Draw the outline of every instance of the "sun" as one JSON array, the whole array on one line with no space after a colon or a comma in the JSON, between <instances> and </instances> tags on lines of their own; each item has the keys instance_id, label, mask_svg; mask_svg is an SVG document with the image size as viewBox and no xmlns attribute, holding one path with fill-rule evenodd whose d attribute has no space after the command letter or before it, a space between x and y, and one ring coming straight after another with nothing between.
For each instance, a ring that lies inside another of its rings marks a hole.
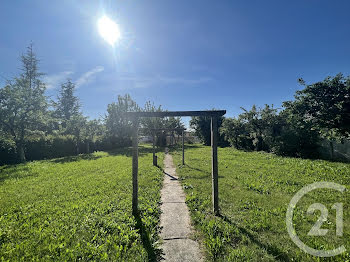
<instances>
[{"instance_id":1,"label":"sun","mask_svg":"<svg viewBox=\"0 0 350 262\"><path fill-rule=\"evenodd\" d=\"M99 32L103 39L112 46L114 46L117 41L121 38L121 33L118 24L117 24L112 20L108 17L104 15L99 19L97 23Z\"/></svg>"}]
</instances>

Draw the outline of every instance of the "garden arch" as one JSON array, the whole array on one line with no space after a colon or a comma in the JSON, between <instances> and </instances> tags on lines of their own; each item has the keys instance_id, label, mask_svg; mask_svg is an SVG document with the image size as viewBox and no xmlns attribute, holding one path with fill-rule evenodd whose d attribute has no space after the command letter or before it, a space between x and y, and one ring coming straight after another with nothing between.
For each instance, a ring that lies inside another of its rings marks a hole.
<instances>
[{"instance_id":1,"label":"garden arch","mask_svg":"<svg viewBox=\"0 0 350 262\"><path fill-rule=\"evenodd\" d=\"M226 112L226 110L209 110L205 111L175 111L153 112L126 112L126 116L132 119L133 124L132 145L133 145L132 172L133 193L132 200L132 211L135 216L138 212L138 134L139 118L144 117L181 117L202 116L206 116L211 118L211 137L212 167L212 201L213 211L215 215L219 215L218 190L218 171L217 148L217 137L218 131L217 122L217 118L224 115Z\"/></svg>"},{"instance_id":2,"label":"garden arch","mask_svg":"<svg viewBox=\"0 0 350 262\"><path fill-rule=\"evenodd\" d=\"M166 132L175 131L181 131L182 135L182 162L183 166L185 164L184 157L184 134L185 128L155 128L151 129L147 129L152 131L153 147L153 165L156 166L157 166L157 159L155 149L155 133L158 131L168 131Z\"/></svg>"}]
</instances>

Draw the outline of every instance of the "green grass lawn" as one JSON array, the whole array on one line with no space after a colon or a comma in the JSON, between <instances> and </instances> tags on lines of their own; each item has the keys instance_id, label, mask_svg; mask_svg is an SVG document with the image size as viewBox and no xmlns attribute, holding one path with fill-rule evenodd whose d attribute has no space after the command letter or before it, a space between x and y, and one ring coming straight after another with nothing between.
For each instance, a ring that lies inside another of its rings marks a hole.
<instances>
[{"instance_id":1,"label":"green grass lawn","mask_svg":"<svg viewBox=\"0 0 350 262\"><path fill-rule=\"evenodd\" d=\"M239 151L231 148L220 148L218 152L219 166L219 200L222 217L213 217L211 210L211 154L210 147L193 145L187 147L185 154L186 165L181 167L181 150L172 150L175 163L187 196L187 203L190 209L193 222L198 232L197 237L202 243L207 255L208 260L225 261L350 261L350 217L349 200L350 178L350 164L330 162L319 160L307 160L292 158L285 158L266 153L250 152ZM296 208L293 221L297 233L301 240L313 248L326 249L333 249L344 243L348 251L341 255L331 258L318 258L307 254L300 250L291 240L287 232L285 219L287 207L294 194L307 184L320 181L326 181L335 182L346 186L348 191L342 194L330 189L321 189L313 191L301 199ZM314 215L306 213L308 206L316 201L325 205L329 212L328 221L323 224L321 228L329 228L328 234L323 237L306 235L319 217L320 211L316 211ZM336 202L344 202L344 233L342 237L336 237L335 230L335 210L330 207Z\"/></svg>"},{"instance_id":2,"label":"green grass lawn","mask_svg":"<svg viewBox=\"0 0 350 262\"><path fill-rule=\"evenodd\" d=\"M0 167L0 261L85 261L90 260L101 261L105 260L114 261L145 261L156 257L158 251L158 230L160 211L159 207L160 193L163 177L162 170L152 166L152 155L149 148L141 148L139 160L139 200L140 218L133 218L131 211L132 182L131 177L131 150L122 150L109 153L100 152L89 155L33 162L19 165Z\"/></svg>"}]
</instances>

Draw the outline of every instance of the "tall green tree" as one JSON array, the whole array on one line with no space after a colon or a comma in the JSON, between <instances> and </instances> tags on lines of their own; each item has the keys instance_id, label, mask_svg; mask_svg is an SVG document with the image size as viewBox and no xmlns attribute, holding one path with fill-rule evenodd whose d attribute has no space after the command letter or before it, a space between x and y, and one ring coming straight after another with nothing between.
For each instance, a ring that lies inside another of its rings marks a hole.
<instances>
[{"instance_id":1,"label":"tall green tree","mask_svg":"<svg viewBox=\"0 0 350 262\"><path fill-rule=\"evenodd\" d=\"M252 149L252 142L250 138L250 134L247 126L242 120L239 116L238 118L225 118L221 127L220 132L231 145L238 149Z\"/></svg>"},{"instance_id":2,"label":"tall green tree","mask_svg":"<svg viewBox=\"0 0 350 262\"><path fill-rule=\"evenodd\" d=\"M28 136L39 132L43 130L48 116L47 112L48 104L45 94L46 87L41 78L43 74L39 71L38 64L38 60L33 50L33 45L31 44L27 49L26 53L21 56L21 60L22 66L20 75L9 82L5 87L0 90L0 121L1 129L11 136L11 137L15 143L19 161L23 162L26 160L25 151L25 141Z\"/></svg>"},{"instance_id":3,"label":"tall green tree","mask_svg":"<svg viewBox=\"0 0 350 262\"><path fill-rule=\"evenodd\" d=\"M146 135L152 135L153 133L152 129L160 128L164 128L165 126L165 120L164 118L154 117L149 117L147 118L143 118L140 120L141 122L142 127L144 128L143 133ZM147 101L144 106L143 111L148 112L160 112L164 111L161 105L157 106L152 102L151 101Z\"/></svg>"},{"instance_id":4,"label":"tall green tree","mask_svg":"<svg viewBox=\"0 0 350 262\"><path fill-rule=\"evenodd\" d=\"M274 145L277 136L280 131L281 127L279 121L277 111L274 107L266 104L263 108L257 108L254 104L250 111L243 108L244 112L240 114L239 118L245 125L251 139L254 149L258 151L264 150L265 151L271 151Z\"/></svg>"},{"instance_id":5,"label":"tall green tree","mask_svg":"<svg viewBox=\"0 0 350 262\"><path fill-rule=\"evenodd\" d=\"M198 117L192 117L190 121L190 126L195 130L195 134L201 141L204 145L211 145L211 117L204 116L200 116ZM227 146L228 142L225 140L225 136L221 133L219 133L218 140L218 145L221 146ZM222 115L221 117L217 117L217 128L221 128L224 118Z\"/></svg>"},{"instance_id":6,"label":"tall green tree","mask_svg":"<svg viewBox=\"0 0 350 262\"><path fill-rule=\"evenodd\" d=\"M164 118L154 117L150 117L141 119L141 124L143 128L143 135L153 136L155 133L156 137L157 145L162 146L166 145L166 136L169 135L169 132L160 130L155 132L151 129L160 129L165 128L163 129L169 128L167 129L176 128L184 128L184 124L181 121L181 117L168 117ZM164 111L161 105L155 106L154 102L147 101L142 111L149 112L160 112ZM174 142L177 143L175 135L181 135L181 132L177 131L171 131L170 135Z\"/></svg>"},{"instance_id":7,"label":"tall green tree","mask_svg":"<svg viewBox=\"0 0 350 262\"><path fill-rule=\"evenodd\" d=\"M122 96L118 95L118 101L112 103L107 106L107 113L105 117L106 132L108 137L113 145L114 146L123 146L131 144L132 124L130 120L126 117L125 112L141 111L139 107L129 94Z\"/></svg>"},{"instance_id":8,"label":"tall green tree","mask_svg":"<svg viewBox=\"0 0 350 262\"><path fill-rule=\"evenodd\" d=\"M277 111L273 106L267 105L263 108L258 108L254 104L250 110L241 108L244 112L240 114L237 118L230 119L225 119L221 131L230 142L230 144L236 147L248 150L265 151L272 151L276 142L276 139L281 131L281 125L279 121L279 117Z\"/></svg>"},{"instance_id":9,"label":"tall green tree","mask_svg":"<svg viewBox=\"0 0 350 262\"><path fill-rule=\"evenodd\" d=\"M59 125L59 130L61 134L68 135L72 135L74 138L76 149L76 153L79 155L80 151L79 144L83 141L84 135L84 129L86 128L87 118L83 116L83 115L80 109L81 107L79 99L75 94L75 90L76 86L69 78L67 81L61 85L61 88L57 97L57 101L53 103L55 109L54 116Z\"/></svg>"},{"instance_id":10,"label":"tall green tree","mask_svg":"<svg viewBox=\"0 0 350 262\"><path fill-rule=\"evenodd\" d=\"M86 152L89 153L90 153L91 149L90 144L93 143L98 136L102 136L104 132L104 127L101 123L99 119L95 119L93 120L88 120L86 123L83 134L83 139L85 143L86 147Z\"/></svg>"},{"instance_id":11,"label":"tall green tree","mask_svg":"<svg viewBox=\"0 0 350 262\"><path fill-rule=\"evenodd\" d=\"M58 121L62 126L62 128L66 128L69 121L75 117L75 118L81 115L80 109L81 107L79 100L79 99L75 94L75 90L76 86L69 78L65 83L61 84L61 87L59 93L57 97L57 101L53 103L55 109L54 114Z\"/></svg>"},{"instance_id":12,"label":"tall green tree","mask_svg":"<svg viewBox=\"0 0 350 262\"><path fill-rule=\"evenodd\" d=\"M164 119L164 128L173 129L184 129L185 125L182 123L181 118L182 117L169 117ZM176 144L178 143L177 136L178 138L181 134L182 136L182 131L171 131L170 134L171 142L173 142Z\"/></svg>"},{"instance_id":13,"label":"tall green tree","mask_svg":"<svg viewBox=\"0 0 350 262\"><path fill-rule=\"evenodd\" d=\"M153 117L149 117L145 118L141 118L141 126L143 127L142 134L148 136L152 136L158 146L164 146L166 143L166 133L165 131L161 131L159 130L155 131L152 129L156 129L165 128L165 123L166 119L165 118ZM160 112L164 111L161 105L157 106L153 102L149 101L147 101L144 106L143 111L148 112Z\"/></svg>"},{"instance_id":14,"label":"tall green tree","mask_svg":"<svg viewBox=\"0 0 350 262\"><path fill-rule=\"evenodd\" d=\"M331 156L333 159L334 151L333 142L345 139L350 140L350 77L345 78L342 74L339 74L334 77L327 77L325 80L308 85L306 85L304 79L299 79L300 83L306 87L302 90L296 92L294 104L298 105L300 115L302 115L307 122L312 123L312 128L318 131L322 137L328 139L330 142Z\"/></svg>"},{"instance_id":15,"label":"tall green tree","mask_svg":"<svg viewBox=\"0 0 350 262\"><path fill-rule=\"evenodd\" d=\"M81 114L77 115L75 115L67 122L66 133L67 134L73 135L76 148L76 154L80 154L80 145L82 141L83 143L85 131L87 124L87 117L86 117Z\"/></svg>"},{"instance_id":16,"label":"tall green tree","mask_svg":"<svg viewBox=\"0 0 350 262\"><path fill-rule=\"evenodd\" d=\"M263 122L261 118L261 110L256 107L254 104L250 110L248 110L242 107L241 108L244 112L240 115L240 119L245 123L249 131L249 135L250 137L255 150L259 151L263 149L263 129L264 127Z\"/></svg>"},{"instance_id":17,"label":"tall green tree","mask_svg":"<svg viewBox=\"0 0 350 262\"><path fill-rule=\"evenodd\" d=\"M293 101L287 101L283 103L283 110L279 114L279 122L282 127L280 135L277 139L277 143L276 145L275 152L281 155L293 156L307 158L315 158L319 157L318 151L319 147L318 143L320 137L318 132L314 130L312 122L308 121L301 112L303 111L303 104L297 103Z\"/></svg>"}]
</instances>

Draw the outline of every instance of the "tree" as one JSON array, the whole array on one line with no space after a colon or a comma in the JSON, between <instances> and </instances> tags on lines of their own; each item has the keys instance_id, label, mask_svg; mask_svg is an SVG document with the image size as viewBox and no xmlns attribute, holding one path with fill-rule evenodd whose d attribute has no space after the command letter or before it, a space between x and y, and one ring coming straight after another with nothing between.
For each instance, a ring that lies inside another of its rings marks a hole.
<instances>
[{"instance_id":1,"label":"tree","mask_svg":"<svg viewBox=\"0 0 350 262\"><path fill-rule=\"evenodd\" d=\"M252 149L252 144L247 126L242 120L239 116L238 118L225 118L223 122L222 126L220 130L221 135L224 135L226 140L233 146L238 149Z\"/></svg>"},{"instance_id":2,"label":"tree","mask_svg":"<svg viewBox=\"0 0 350 262\"><path fill-rule=\"evenodd\" d=\"M130 112L135 111L141 111L135 101L133 101L130 95L127 94L123 96L118 95L118 101L112 103L107 106L107 113L104 120L105 122L107 135L111 141L114 146L125 146L131 144L132 124L130 120L126 117L124 113L130 111Z\"/></svg>"},{"instance_id":3,"label":"tree","mask_svg":"<svg viewBox=\"0 0 350 262\"><path fill-rule=\"evenodd\" d=\"M184 125L181 121L181 117L169 117L164 119L164 128L173 129L184 129L185 126ZM182 131L171 131L171 137L175 144L178 142L176 139L175 133L178 136L182 135Z\"/></svg>"},{"instance_id":4,"label":"tree","mask_svg":"<svg viewBox=\"0 0 350 262\"><path fill-rule=\"evenodd\" d=\"M297 103L294 101L287 101L283 103L284 110L280 112L279 117L279 121L282 128L281 129L280 135L277 140L274 152L275 152L281 155L301 157L308 158L315 158L319 156L318 152L318 148L319 136L318 132L313 129L313 124L305 119L305 118L301 112L303 112L303 104Z\"/></svg>"},{"instance_id":5,"label":"tree","mask_svg":"<svg viewBox=\"0 0 350 262\"><path fill-rule=\"evenodd\" d=\"M57 102L53 102L53 103L55 110L54 115L62 126L62 128L66 128L67 127L67 123L74 117L81 115L80 108L81 106L78 97L76 97L74 93L76 88L74 83L69 79L67 79L67 81L61 85L61 90L60 88L59 94L57 98Z\"/></svg>"},{"instance_id":6,"label":"tree","mask_svg":"<svg viewBox=\"0 0 350 262\"><path fill-rule=\"evenodd\" d=\"M308 122L311 123L313 128L319 132L322 137L330 140L331 153L333 158L333 141L345 139L350 139L350 77L345 78L342 74L339 74L334 77L328 77L324 80L310 85L305 84L304 80L299 79L300 83L306 87L302 90L296 92L294 104L298 107L300 115Z\"/></svg>"},{"instance_id":7,"label":"tree","mask_svg":"<svg viewBox=\"0 0 350 262\"><path fill-rule=\"evenodd\" d=\"M265 107L260 110L260 114L262 125L262 139L263 143L262 150L269 151L273 151L275 146L277 142L277 138L279 137L281 133L282 127L280 119L278 112L278 111L272 104L271 106L266 104Z\"/></svg>"},{"instance_id":8,"label":"tree","mask_svg":"<svg viewBox=\"0 0 350 262\"><path fill-rule=\"evenodd\" d=\"M146 135L153 135L153 130L151 129L164 128L165 124L164 118L154 117L147 117L140 119L142 127L144 128L143 133ZM154 103L150 101L147 101L144 106L143 111L148 112L160 112L164 111L160 104L158 107L154 105Z\"/></svg>"},{"instance_id":9,"label":"tree","mask_svg":"<svg viewBox=\"0 0 350 262\"><path fill-rule=\"evenodd\" d=\"M203 144L207 145L211 145L211 117L205 116L201 116L197 117L192 117L190 121L190 125L195 131L195 135L201 140ZM221 146L227 146L228 144L223 134L219 134L218 137L218 145ZM217 127L220 128L225 117L221 116L217 118Z\"/></svg>"},{"instance_id":10,"label":"tree","mask_svg":"<svg viewBox=\"0 0 350 262\"><path fill-rule=\"evenodd\" d=\"M250 137L255 150L259 151L263 149L263 139L262 135L263 131L263 123L261 117L261 110L256 107L256 105L253 105L251 109L252 110L246 110L245 108L241 107L241 109L245 112L240 115L240 117L247 127L248 129L249 135Z\"/></svg>"},{"instance_id":11,"label":"tree","mask_svg":"<svg viewBox=\"0 0 350 262\"><path fill-rule=\"evenodd\" d=\"M184 128L184 124L181 121L181 117L169 117L165 118L153 117L141 118L141 124L143 128L143 134L150 136L156 136L156 144L163 147L166 143L166 139L167 131L163 131L159 130L155 132L153 129L158 129ZM164 111L161 106L155 106L153 102L147 101L144 107L143 111L148 112L162 112ZM180 135L182 133L178 131L176 132L172 131L171 134L172 140L173 138L176 144L176 139L175 134Z\"/></svg>"},{"instance_id":12,"label":"tree","mask_svg":"<svg viewBox=\"0 0 350 262\"><path fill-rule=\"evenodd\" d=\"M221 132L225 135L226 139L230 142L230 144L238 148L249 150L255 149L257 151L272 151L276 141L276 139L280 132L281 128L277 111L273 106L267 105L263 108L258 108L254 105L248 110L241 108L244 112L236 118L230 119L225 119Z\"/></svg>"},{"instance_id":13,"label":"tree","mask_svg":"<svg viewBox=\"0 0 350 262\"><path fill-rule=\"evenodd\" d=\"M95 138L98 136L102 136L104 129L103 131L103 127L99 120L89 120L91 121L87 121L85 127L83 135L86 146L86 152L89 153L90 153L90 144L94 142Z\"/></svg>"},{"instance_id":14,"label":"tree","mask_svg":"<svg viewBox=\"0 0 350 262\"><path fill-rule=\"evenodd\" d=\"M54 116L57 120L59 125L59 129L62 134L67 135L72 135L74 138L76 149L76 153L79 154L80 152L79 145L83 138L83 131L86 125L87 118L83 116L82 112L80 110L81 105L78 97L74 95L76 86L69 78L67 81L61 85L61 89L57 98L57 102L53 102L54 107L55 109Z\"/></svg>"},{"instance_id":15,"label":"tree","mask_svg":"<svg viewBox=\"0 0 350 262\"><path fill-rule=\"evenodd\" d=\"M27 52L21 56L21 64L22 62L21 74L13 80L8 82L6 86L0 90L0 119L1 129L11 136L16 146L16 151L18 155L19 161L23 162L26 160L25 153L25 141L28 135L37 133L43 130L47 119L47 110L48 104L45 95L46 86L41 80L42 72L41 74L38 68L38 60L33 50L32 44L27 48Z\"/></svg>"},{"instance_id":16,"label":"tree","mask_svg":"<svg viewBox=\"0 0 350 262\"><path fill-rule=\"evenodd\" d=\"M80 154L80 146L79 148L80 143L84 140L84 130L86 129L87 121L87 117L85 117L81 114L72 116L68 122L67 120L67 125L65 133L68 134L73 135L76 148L76 153L77 155Z\"/></svg>"},{"instance_id":17,"label":"tree","mask_svg":"<svg viewBox=\"0 0 350 262\"><path fill-rule=\"evenodd\" d=\"M148 136L152 136L152 139L155 139L155 142L157 146L164 146L166 143L166 133L163 131L159 131L161 130L154 131L154 129L158 129L165 128L165 120L164 118L154 117L144 117L146 118L141 118L141 126L143 127L142 134ZM144 106L143 111L148 112L160 112L164 111L161 105L157 106L155 106L154 102L148 101L147 101Z\"/></svg>"}]
</instances>

